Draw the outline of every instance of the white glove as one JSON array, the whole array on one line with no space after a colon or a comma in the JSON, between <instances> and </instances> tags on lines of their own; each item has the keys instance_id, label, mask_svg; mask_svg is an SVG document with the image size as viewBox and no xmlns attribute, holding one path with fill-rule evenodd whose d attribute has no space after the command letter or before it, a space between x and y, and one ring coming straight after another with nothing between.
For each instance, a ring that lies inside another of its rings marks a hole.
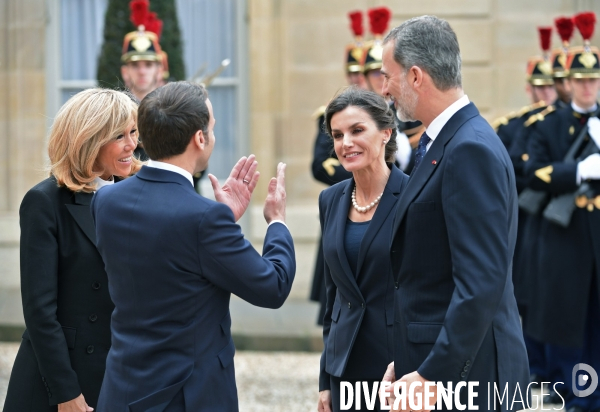
<instances>
[{"instance_id":1,"label":"white glove","mask_svg":"<svg viewBox=\"0 0 600 412\"><path fill-rule=\"evenodd\" d=\"M590 136L594 141L599 148L600 148L600 119L597 117L590 117L588 120L587 125L588 129L588 133Z\"/></svg>"},{"instance_id":2,"label":"white glove","mask_svg":"<svg viewBox=\"0 0 600 412\"><path fill-rule=\"evenodd\" d=\"M577 164L577 183L580 184L584 180L600 180L600 153L596 153L589 156L585 159Z\"/></svg>"},{"instance_id":3,"label":"white glove","mask_svg":"<svg viewBox=\"0 0 600 412\"><path fill-rule=\"evenodd\" d=\"M410 161L412 154L412 149L409 141L407 135L401 132L397 132L396 137L397 147L396 158L400 165L400 169L404 171L407 167Z\"/></svg>"}]
</instances>

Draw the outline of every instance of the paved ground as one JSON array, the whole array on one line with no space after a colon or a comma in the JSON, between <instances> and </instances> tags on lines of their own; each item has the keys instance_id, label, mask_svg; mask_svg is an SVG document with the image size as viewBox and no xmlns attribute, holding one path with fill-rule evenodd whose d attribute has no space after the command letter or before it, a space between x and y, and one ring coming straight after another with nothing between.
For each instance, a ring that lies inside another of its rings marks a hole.
<instances>
[{"instance_id":1,"label":"paved ground","mask_svg":"<svg viewBox=\"0 0 600 412\"><path fill-rule=\"evenodd\" d=\"M270 412L275 411L312 412L316 410L318 383L319 360L320 354L316 353L284 352L266 352L238 351L235 356L236 374L240 407L240 412ZM0 405L3 405L10 373L18 347L17 343L0 342ZM559 411L551 408L559 406L545 404L544 410Z\"/></svg>"},{"instance_id":2,"label":"paved ground","mask_svg":"<svg viewBox=\"0 0 600 412\"><path fill-rule=\"evenodd\" d=\"M236 374L240 407L240 412L270 412L275 411L314 412L317 406L319 362L320 354L315 353L281 352L264 352L238 351L235 356ZM18 347L17 343L0 342L0 406L3 406L9 377Z\"/></svg>"}]
</instances>

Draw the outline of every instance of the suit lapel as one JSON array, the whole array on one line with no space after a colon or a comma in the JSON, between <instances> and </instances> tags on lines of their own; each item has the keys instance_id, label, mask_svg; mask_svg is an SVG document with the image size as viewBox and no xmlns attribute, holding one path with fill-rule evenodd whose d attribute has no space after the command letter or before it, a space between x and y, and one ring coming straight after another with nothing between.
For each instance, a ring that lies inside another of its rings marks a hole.
<instances>
[{"instance_id":1,"label":"suit lapel","mask_svg":"<svg viewBox=\"0 0 600 412\"><path fill-rule=\"evenodd\" d=\"M390 176L384 190L384 193L364 236L360 245L357 269L357 273L360 273L361 268L368 250L371 244L380 231L380 229L396 205L400 194L405 183L403 172L395 167L392 167Z\"/></svg>"},{"instance_id":2,"label":"suit lapel","mask_svg":"<svg viewBox=\"0 0 600 412\"><path fill-rule=\"evenodd\" d=\"M411 175L405 190L399 201L394 220L393 226L392 239L394 238L397 232L409 206L421 191L436 169L439 168L444 152L446 144L450 141L460 127L468 120L480 114L472 102L467 105L462 108L452 116L442 129L423 158L421 163L415 172Z\"/></svg>"},{"instance_id":3,"label":"suit lapel","mask_svg":"<svg viewBox=\"0 0 600 412\"><path fill-rule=\"evenodd\" d=\"M346 255L344 242L345 238L345 231L348 213L351 201L350 192L354 185L354 178L348 180L343 191L342 192L339 200L338 215L336 216L335 227L335 239L338 256L340 264L346 276L348 286L356 292L357 296L362 298L362 295L359 289L350 266Z\"/></svg>"},{"instance_id":4,"label":"suit lapel","mask_svg":"<svg viewBox=\"0 0 600 412\"><path fill-rule=\"evenodd\" d=\"M74 204L66 204L67 209L78 225L94 245L96 244L95 228L91 214L90 205L93 194L91 193L76 192L74 195Z\"/></svg>"}]
</instances>

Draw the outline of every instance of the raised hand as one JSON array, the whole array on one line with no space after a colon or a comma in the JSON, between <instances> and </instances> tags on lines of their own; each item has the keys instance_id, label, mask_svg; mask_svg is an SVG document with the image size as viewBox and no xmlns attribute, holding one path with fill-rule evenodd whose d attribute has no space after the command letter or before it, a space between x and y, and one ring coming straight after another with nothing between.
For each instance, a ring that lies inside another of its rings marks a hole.
<instances>
[{"instance_id":1,"label":"raised hand","mask_svg":"<svg viewBox=\"0 0 600 412\"><path fill-rule=\"evenodd\" d=\"M261 172L256 171L258 162L255 159L255 155L251 154L250 156L241 158L234 166L229 176L221 188L217 178L210 173L208 176L211 182L216 200L221 203L228 205L233 212L235 220L238 221L247 209L253 192L257 184Z\"/></svg>"},{"instance_id":2,"label":"raised hand","mask_svg":"<svg viewBox=\"0 0 600 412\"><path fill-rule=\"evenodd\" d=\"M268 188L268 192L263 211L266 222L269 223L273 220L280 220L285 222L286 212L286 202L285 179L285 171L286 165L280 162L277 167L277 177L271 178Z\"/></svg>"}]
</instances>

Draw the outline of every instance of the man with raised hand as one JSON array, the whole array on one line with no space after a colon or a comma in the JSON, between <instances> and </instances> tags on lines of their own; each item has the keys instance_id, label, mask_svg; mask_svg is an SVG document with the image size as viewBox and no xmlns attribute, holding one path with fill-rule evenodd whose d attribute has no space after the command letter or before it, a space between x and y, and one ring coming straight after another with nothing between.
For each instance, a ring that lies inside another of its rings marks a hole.
<instances>
[{"instance_id":1,"label":"man with raised hand","mask_svg":"<svg viewBox=\"0 0 600 412\"><path fill-rule=\"evenodd\" d=\"M232 293L258 307L279 308L290 292L295 273L295 255L292 237L285 223L285 205L284 164L279 164L276 178L271 178L263 213L268 224L262 257L245 238L236 222L246 210L259 177L253 155L239 160L223 187L209 174L218 203L195 193L191 175L206 168L216 140L214 134L215 119L206 89L200 85L176 81L151 92L140 104L138 125L151 161L134 176L96 193L92 203L92 213L96 222L97 245L105 264L109 280L109 292L116 306L111 321L112 341L97 411L238 411L238 402L233 361L235 350L231 335L230 298Z\"/></svg>"}]
</instances>

